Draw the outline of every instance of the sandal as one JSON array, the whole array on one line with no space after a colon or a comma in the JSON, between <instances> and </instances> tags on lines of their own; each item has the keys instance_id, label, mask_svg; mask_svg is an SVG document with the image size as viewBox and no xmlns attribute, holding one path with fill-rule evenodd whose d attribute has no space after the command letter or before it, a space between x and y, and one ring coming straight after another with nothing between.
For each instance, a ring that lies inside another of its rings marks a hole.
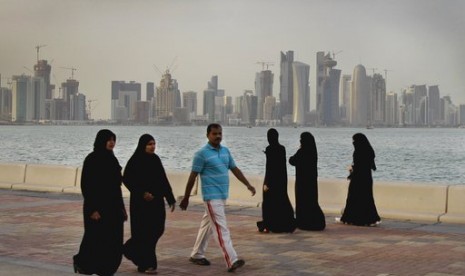
<instances>
[{"instance_id":1,"label":"sandal","mask_svg":"<svg viewBox=\"0 0 465 276\"><path fill-rule=\"evenodd\" d=\"M205 258L195 259L197 258L190 257L189 261L197 265L206 266L210 265L210 262Z\"/></svg>"}]
</instances>

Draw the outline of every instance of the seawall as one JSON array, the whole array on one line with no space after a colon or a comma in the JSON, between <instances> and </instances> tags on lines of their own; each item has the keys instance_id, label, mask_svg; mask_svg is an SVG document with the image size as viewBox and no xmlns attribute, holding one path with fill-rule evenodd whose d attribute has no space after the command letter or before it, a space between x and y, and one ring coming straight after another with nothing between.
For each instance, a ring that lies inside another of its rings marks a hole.
<instances>
[{"instance_id":1,"label":"seawall","mask_svg":"<svg viewBox=\"0 0 465 276\"><path fill-rule=\"evenodd\" d=\"M457 185L440 184L434 185L423 183L395 182L378 181L374 179L374 194L376 206L381 217L386 219L455 223L465 224L465 184ZM4 189L70 193L81 194L80 186L81 167L54 165L13 163L0 163L0 188ZM346 200L348 185L348 181L341 179L323 179L319 178L319 203L326 215L340 215ZM231 174L230 194L228 204L260 207L262 196L261 188L263 181L263 176L251 175L245 175L258 192L253 198L243 184ZM167 173L175 196L179 198L183 196L189 172L168 171ZM294 185L295 181L294 177L289 177L288 186L288 194L291 201L295 207ZM202 201L198 180L192 192L191 201L198 202ZM129 192L123 185L123 193L125 197L129 196Z\"/></svg>"}]
</instances>

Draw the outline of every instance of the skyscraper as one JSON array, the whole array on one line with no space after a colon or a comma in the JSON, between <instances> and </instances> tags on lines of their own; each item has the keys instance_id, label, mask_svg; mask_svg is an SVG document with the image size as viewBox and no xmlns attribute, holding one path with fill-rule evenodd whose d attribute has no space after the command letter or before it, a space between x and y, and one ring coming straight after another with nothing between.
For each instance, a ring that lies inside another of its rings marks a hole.
<instances>
[{"instance_id":1,"label":"skyscraper","mask_svg":"<svg viewBox=\"0 0 465 276\"><path fill-rule=\"evenodd\" d=\"M366 71L365 67L362 65L358 65L354 68L353 77L351 92L350 120L350 126L364 127L368 125L369 104L370 104L369 100L370 84L367 78Z\"/></svg>"},{"instance_id":2,"label":"skyscraper","mask_svg":"<svg viewBox=\"0 0 465 276\"><path fill-rule=\"evenodd\" d=\"M341 120L347 123L349 121L350 115L350 99L351 79L351 75L343 75L341 79L340 93L341 97L340 116Z\"/></svg>"},{"instance_id":3,"label":"skyscraper","mask_svg":"<svg viewBox=\"0 0 465 276\"><path fill-rule=\"evenodd\" d=\"M180 107L180 92L178 88L178 84L176 80L172 78L169 70L166 70L160 81L160 85L156 89L155 116L158 122L165 122L172 121L174 114L175 108Z\"/></svg>"},{"instance_id":4,"label":"skyscraper","mask_svg":"<svg viewBox=\"0 0 465 276\"><path fill-rule=\"evenodd\" d=\"M255 90L258 102L257 111L257 119L262 120L264 119L264 111L263 113L264 108L265 98L273 95L273 77L274 77L273 73L269 70L263 70L263 71L256 73L255 82Z\"/></svg>"},{"instance_id":5,"label":"skyscraper","mask_svg":"<svg viewBox=\"0 0 465 276\"><path fill-rule=\"evenodd\" d=\"M386 95L386 105L385 112L386 110L385 122L387 126L396 126L398 123L398 107L397 94L393 92L391 92Z\"/></svg>"},{"instance_id":6,"label":"skyscraper","mask_svg":"<svg viewBox=\"0 0 465 276\"><path fill-rule=\"evenodd\" d=\"M250 90L245 90L242 99L243 99L242 104L242 123L246 125L254 125L257 117L257 97L252 94L254 93Z\"/></svg>"},{"instance_id":7,"label":"skyscraper","mask_svg":"<svg viewBox=\"0 0 465 276\"><path fill-rule=\"evenodd\" d=\"M414 90L413 106L414 114L414 125L418 126L421 125L425 125L425 116L421 111L421 105L422 101L423 103L425 102L424 98L427 97L427 90L426 85L415 85L413 86Z\"/></svg>"},{"instance_id":8,"label":"skyscraper","mask_svg":"<svg viewBox=\"0 0 465 276\"><path fill-rule=\"evenodd\" d=\"M330 53L324 54L324 52L317 52L317 76L316 107L318 124L323 125L333 125L339 122L339 86L341 70L332 68L337 65L337 62L330 57Z\"/></svg>"},{"instance_id":9,"label":"skyscraper","mask_svg":"<svg viewBox=\"0 0 465 276\"><path fill-rule=\"evenodd\" d=\"M147 82L146 85L146 101L148 101L150 102L155 95L155 87L153 82Z\"/></svg>"},{"instance_id":10,"label":"skyscraper","mask_svg":"<svg viewBox=\"0 0 465 276\"><path fill-rule=\"evenodd\" d=\"M309 78L310 66L304 63L300 62L292 62L293 74L293 114L292 112L293 123L297 125L305 125L306 121L305 120L306 113L309 113L310 97Z\"/></svg>"},{"instance_id":11,"label":"skyscraper","mask_svg":"<svg viewBox=\"0 0 465 276\"><path fill-rule=\"evenodd\" d=\"M22 75L18 76L13 76L12 91L12 110L11 119L15 122L26 122L44 120L45 118L45 97L46 91L44 79L40 77L34 77Z\"/></svg>"},{"instance_id":12,"label":"skyscraper","mask_svg":"<svg viewBox=\"0 0 465 276\"><path fill-rule=\"evenodd\" d=\"M34 76L43 78L44 80L46 92L46 99L52 99L53 96L52 93L55 86L50 84L51 65L49 64L48 64L47 60L39 60L38 59L37 64L34 65Z\"/></svg>"},{"instance_id":13,"label":"skyscraper","mask_svg":"<svg viewBox=\"0 0 465 276\"><path fill-rule=\"evenodd\" d=\"M294 51L287 51L286 53L280 52L280 90L279 94L281 115L280 118L293 114L293 97L294 93L293 84L294 83L293 76L293 71L292 64L294 61Z\"/></svg>"},{"instance_id":14,"label":"skyscraper","mask_svg":"<svg viewBox=\"0 0 465 276\"><path fill-rule=\"evenodd\" d=\"M429 109L430 113L429 116L430 116L429 120L431 125L436 125L439 123L440 119L440 93L438 85L428 86Z\"/></svg>"},{"instance_id":15,"label":"skyscraper","mask_svg":"<svg viewBox=\"0 0 465 276\"><path fill-rule=\"evenodd\" d=\"M203 115L207 115L208 116L208 120L209 122L213 122L217 120L215 117L215 97L218 96L224 96L224 89L222 93L219 93L218 86L218 76L214 75L216 76L212 76L210 81L209 81L207 85L207 89L203 91Z\"/></svg>"},{"instance_id":16,"label":"skyscraper","mask_svg":"<svg viewBox=\"0 0 465 276\"><path fill-rule=\"evenodd\" d=\"M111 103L111 119L121 122L125 122L130 120L134 120L135 112L135 103L141 100L141 84L134 81L127 83L123 81L112 81L111 86L112 86Z\"/></svg>"},{"instance_id":17,"label":"skyscraper","mask_svg":"<svg viewBox=\"0 0 465 276\"><path fill-rule=\"evenodd\" d=\"M379 125L383 125L385 121L385 117L386 95L386 83L384 79L381 74L376 74L376 73L372 76L371 83L371 105L370 110L371 116L370 120L372 124Z\"/></svg>"},{"instance_id":18,"label":"skyscraper","mask_svg":"<svg viewBox=\"0 0 465 276\"><path fill-rule=\"evenodd\" d=\"M187 92L183 92L183 107L187 108L187 112L189 113L190 119L194 119L196 117L197 113L197 93L193 91L189 91Z\"/></svg>"}]
</instances>

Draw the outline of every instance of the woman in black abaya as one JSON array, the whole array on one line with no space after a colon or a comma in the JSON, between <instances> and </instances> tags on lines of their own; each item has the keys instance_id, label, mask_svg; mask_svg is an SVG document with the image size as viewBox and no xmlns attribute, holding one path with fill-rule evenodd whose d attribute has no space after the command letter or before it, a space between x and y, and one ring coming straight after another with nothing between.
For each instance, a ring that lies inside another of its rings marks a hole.
<instances>
[{"instance_id":1,"label":"woman in black abaya","mask_svg":"<svg viewBox=\"0 0 465 276\"><path fill-rule=\"evenodd\" d=\"M156 274L157 267L156 248L157 242L164 232L166 215L165 208L165 198L173 212L175 208L175 199L171 187L160 159L155 153L155 140L150 134L145 134L140 137L136 150L128 162L124 172L123 182L131 193L130 198L130 206L131 238L124 244L124 255L134 263L138 267L138 271L148 274Z\"/></svg>"},{"instance_id":2,"label":"woman in black abaya","mask_svg":"<svg viewBox=\"0 0 465 276\"><path fill-rule=\"evenodd\" d=\"M116 138L115 134L109 130L103 129L98 132L94 144L94 150L85 159L82 170L81 181L81 188L84 201L83 207L84 227L84 235L80 246L79 253L73 257L75 273L105 275L112 275L117 271L122 259L123 231L123 225L127 217L121 191L121 185L122 181L121 168L117 159L113 154Z\"/></svg>"},{"instance_id":3,"label":"woman in black abaya","mask_svg":"<svg viewBox=\"0 0 465 276\"><path fill-rule=\"evenodd\" d=\"M353 162L348 179L350 179L346 204L343 214L339 221L344 223L362 226L370 226L378 224L380 222L380 218L377 212L373 196L373 187L372 170L376 170L375 160L375 155L374 151L365 135L361 133L358 133L353 136L354 151L353 156Z\"/></svg>"},{"instance_id":4,"label":"woman in black abaya","mask_svg":"<svg viewBox=\"0 0 465 276\"><path fill-rule=\"evenodd\" d=\"M308 132L303 132L300 137L301 146L294 156L289 159L290 164L296 167L296 181L295 185L296 207L296 220L298 228L304 230L321 230L325 229L325 217L318 203L318 183L317 160L318 162L317 150L315 140L312 134Z\"/></svg>"},{"instance_id":5,"label":"woman in black abaya","mask_svg":"<svg viewBox=\"0 0 465 276\"><path fill-rule=\"evenodd\" d=\"M277 233L286 232L293 232L295 229L295 225L294 212L287 193L287 179L286 154L285 147L279 144L279 135L276 129L272 128L267 131L267 136L269 144L265 150L266 158L266 169L263 187L263 191L262 214L263 220L256 223L260 232L265 232L269 231Z\"/></svg>"}]
</instances>

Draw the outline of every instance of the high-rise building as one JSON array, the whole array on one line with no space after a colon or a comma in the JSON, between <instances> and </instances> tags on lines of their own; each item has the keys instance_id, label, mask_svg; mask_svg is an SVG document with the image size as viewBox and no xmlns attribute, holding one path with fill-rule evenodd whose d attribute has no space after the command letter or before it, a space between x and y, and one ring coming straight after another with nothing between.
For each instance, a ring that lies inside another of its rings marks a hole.
<instances>
[{"instance_id":1,"label":"high-rise building","mask_svg":"<svg viewBox=\"0 0 465 276\"><path fill-rule=\"evenodd\" d=\"M332 68L337 65L336 61L330 57L330 53L324 54L324 52L317 52L317 68L316 73L317 77L316 92L316 108L318 124L321 125L333 125L339 122L339 87L341 70Z\"/></svg>"},{"instance_id":2,"label":"high-rise building","mask_svg":"<svg viewBox=\"0 0 465 276\"><path fill-rule=\"evenodd\" d=\"M273 77L274 77L273 73L269 70L263 70L263 71L256 73L255 82L255 91L257 98L258 102L257 113L257 119L261 120L264 119L264 114L263 110L264 108L263 106L265 102L265 98L273 95Z\"/></svg>"},{"instance_id":3,"label":"high-rise building","mask_svg":"<svg viewBox=\"0 0 465 276\"><path fill-rule=\"evenodd\" d=\"M426 115L421 112L421 102L425 103L425 102L424 98L427 97L427 90L426 85L414 85L413 88L414 88L413 95L413 100L414 120L414 125L418 126L422 125L426 125L425 118L426 120L425 116Z\"/></svg>"},{"instance_id":4,"label":"high-rise building","mask_svg":"<svg viewBox=\"0 0 465 276\"><path fill-rule=\"evenodd\" d=\"M429 121L431 125L435 125L439 124L440 118L440 94L438 85L428 86L429 109Z\"/></svg>"},{"instance_id":5,"label":"high-rise building","mask_svg":"<svg viewBox=\"0 0 465 276\"><path fill-rule=\"evenodd\" d=\"M375 74L371 77L371 94L370 92L371 99L371 103L370 112L371 116L369 119L371 123L377 125L383 125L385 121L385 117L386 95L386 84L385 80L381 74Z\"/></svg>"},{"instance_id":6,"label":"high-rise building","mask_svg":"<svg viewBox=\"0 0 465 276\"><path fill-rule=\"evenodd\" d=\"M369 100L370 84L366 74L366 70L364 66L359 64L354 68L352 85L351 90L350 120L350 126L365 127L368 125L369 105L370 101Z\"/></svg>"},{"instance_id":7,"label":"high-rise building","mask_svg":"<svg viewBox=\"0 0 465 276\"><path fill-rule=\"evenodd\" d=\"M50 84L51 65L49 64L48 64L47 60L39 60L38 59L37 64L34 65L34 76L36 77L40 77L44 79L46 92L46 99L52 99L53 97L53 91L55 87L55 86Z\"/></svg>"},{"instance_id":8,"label":"high-rise building","mask_svg":"<svg viewBox=\"0 0 465 276\"><path fill-rule=\"evenodd\" d=\"M268 121L275 120L277 119L276 108L276 98L272 96L267 96L265 99L263 113L264 113L263 120Z\"/></svg>"},{"instance_id":9,"label":"high-rise building","mask_svg":"<svg viewBox=\"0 0 465 276\"><path fill-rule=\"evenodd\" d=\"M305 119L306 115L309 111L310 99L309 76L310 70L310 66L304 63L300 62L292 62L293 74L293 87L294 91L293 100L293 114L292 112L293 123L297 125L305 125L306 123Z\"/></svg>"},{"instance_id":10,"label":"high-rise building","mask_svg":"<svg viewBox=\"0 0 465 276\"><path fill-rule=\"evenodd\" d=\"M148 123L149 119L149 115L150 103L149 101L136 101L135 104L135 109L134 122L144 124Z\"/></svg>"},{"instance_id":11,"label":"high-rise building","mask_svg":"<svg viewBox=\"0 0 465 276\"><path fill-rule=\"evenodd\" d=\"M223 92L219 92L218 87L218 76L212 76L210 81L209 81L207 85L207 89L203 91L203 115L207 116L209 122L213 122L217 120L215 117L215 97L218 96L224 96L224 90L221 91Z\"/></svg>"},{"instance_id":12,"label":"high-rise building","mask_svg":"<svg viewBox=\"0 0 465 276\"><path fill-rule=\"evenodd\" d=\"M257 97L252 94L254 93L250 90L245 90L242 99L243 99L242 104L242 123L246 125L255 125L255 121L257 117Z\"/></svg>"},{"instance_id":13,"label":"high-rise building","mask_svg":"<svg viewBox=\"0 0 465 276\"><path fill-rule=\"evenodd\" d=\"M87 120L86 107L86 97L84 94L78 93L76 94L71 94L69 98L69 108L70 106L69 115L69 120Z\"/></svg>"},{"instance_id":14,"label":"high-rise building","mask_svg":"<svg viewBox=\"0 0 465 276\"><path fill-rule=\"evenodd\" d=\"M167 122L172 121L174 114L175 108L181 107L180 92L178 88L178 84L176 80L172 78L169 70L166 70L165 74L163 75L159 85L156 90L155 116L156 116L158 122Z\"/></svg>"},{"instance_id":15,"label":"high-rise building","mask_svg":"<svg viewBox=\"0 0 465 276\"><path fill-rule=\"evenodd\" d=\"M12 93L11 89L3 87L0 87L0 121L11 121L11 117L12 99Z\"/></svg>"},{"instance_id":16,"label":"high-rise building","mask_svg":"<svg viewBox=\"0 0 465 276\"><path fill-rule=\"evenodd\" d=\"M389 92L386 96L386 103L385 112L386 110L385 122L387 126L394 126L398 125L398 107L397 94L394 92Z\"/></svg>"},{"instance_id":17,"label":"high-rise building","mask_svg":"<svg viewBox=\"0 0 465 276\"><path fill-rule=\"evenodd\" d=\"M155 93L155 87L153 82L147 82L146 85L146 101L148 101L150 102L153 97L154 99Z\"/></svg>"},{"instance_id":18,"label":"high-rise building","mask_svg":"<svg viewBox=\"0 0 465 276\"><path fill-rule=\"evenodd\" d=\"M465 126L465 104L460 104L458 108L458 125Z\"/></svg>"},{"instance_id":19,"label":"high-rise building","mask_svg":"<svg viewBox=\"0 0 465 276\"><path fill-rule=\"evenodd\" d=\"M351 79L351 75L343 75L341 79L340 91L341 99L340 113L340 117L342 121L347 123L349 121L350 115L350 97Z\"/></svg>"},{"instance_id":20,"label":"high-rise building","mask_svg":"<svg viewBox=\"0 0 465 276\"><path fill-rule=\"evenodd\" d=\"M22 75L18 76L13 76L12 91L12 110L11 119L15 122L26 122L44 120L45 118L45 97L46 91L44 79L40 77L34 77Z\"/></svg>"},{"instance_id":21,"label":"high-rise building","mask_svg":"<svg viewBox=\"0 0 465 276\"><path fill-rule=\"evenodd\" d=\"M197 115L197 93L193 91L189 91L187 92L183 92L183 107L186 108L190 119L194 119Z\"/></svg>"},{"instance_id":22,"label":"high-rise building","mask_svg":"<svg viewBox=\"0 0 465 276\"><path fill-rule=\"evenodd\" d=\"M122 81L112 81L111 86L112 86L111 103L111 119L120 122L132 121L135 117L135 103L141 100L141 84L134 81L130 81L129 83Z\"/></svg>"},{"instance_id":23,"label":"high-rise building","mask_svg":"<svg viewBox=\"0 0 465 276\"><path fill-rule=\"evenodd\" d=\"M280 118L293 114L293 101L294 103L293 97L294 93L293 84L293 71L292 64L294 61L294 51L288 51L285 53L281 52L280 55L280 93L279 91L280 107L281 113Z\"/></svg>"}]
</instances>

